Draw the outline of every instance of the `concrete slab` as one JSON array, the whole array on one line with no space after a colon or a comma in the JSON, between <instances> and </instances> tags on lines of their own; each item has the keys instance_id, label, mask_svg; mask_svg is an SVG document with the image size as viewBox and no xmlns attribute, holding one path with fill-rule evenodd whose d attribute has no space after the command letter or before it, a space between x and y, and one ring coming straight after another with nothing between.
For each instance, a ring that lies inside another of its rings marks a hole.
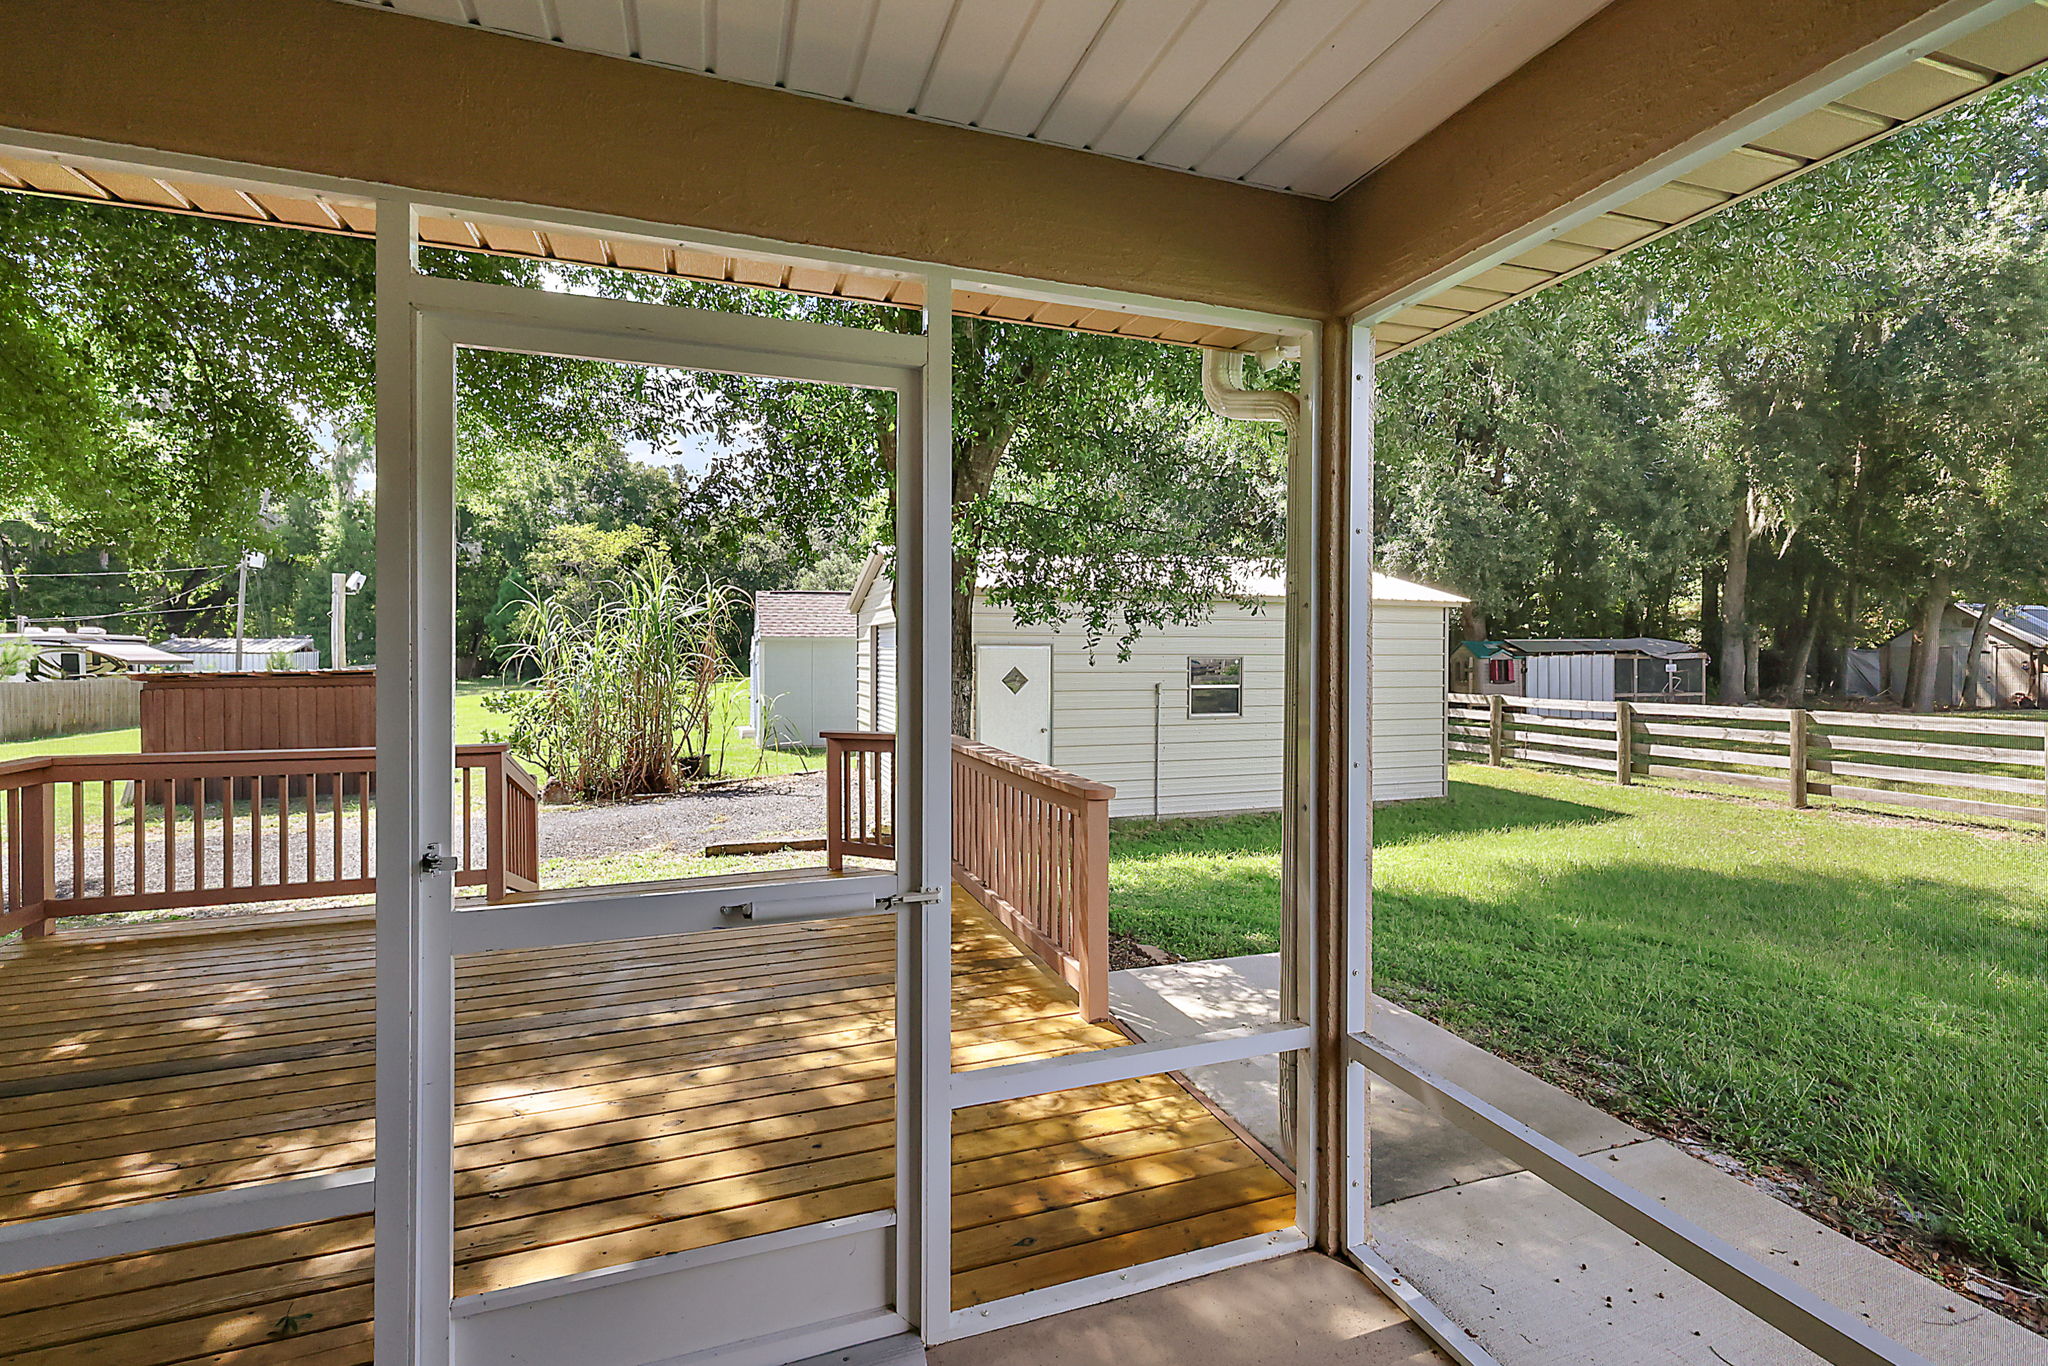
<instances>
[{"instance_id":1,"label":"concrete slab","mask_svg":"<svg viewBox=\"0 0 2048 1366\"><path fill-rule=\"evenodd\" d=\"M1805 1366L1819 1360L1517 1167L1422 1103L1376 1080L1373 1089L1373 1227L1382 1254L1508 1366ZM1852 1313L1863 1314L1893 1338L1944 1366L2048 1366L2048 1341L1830 1229L1752 1186L1614 1118L1399 1006L1374 997L1373 1031L1390 1045L1583 1156L1595 1156L1616 1175ZM1112 973L1112 1008L1145 1039L1174 1038L1278 1018L1278 956L1264 955ZM1263 1061L1202 1070L1195 1083L1261 1138L1277 1129L1277 1067Z\"/></svg>"},{"instance_id":2,"label":"concrete slab","mask_svg":"<svg viewBox=\"0 0 2048 1366\"><path fill-rule=\"evenodd\" d=\"M1279 962L1277 953L1125 970L1110 974L1111 1013L1141 1038L1148 1041L1187 1038L1235 1026L1273 1024L1280 1019ZM1280 1125L1278 1060L1266 1057L1194 1069L1183 1075L1270 1150L1287 1158Z\"/></svg>"},{"instance_id":3,"label":"concrete slab","mask_svg":"<svg viewBox=\"0 0 2048 1366\"><path fill-rule=\"evenodd\" d=\"M1467 1087L1581 1155L1644 1139L1646 1135L1399 1006L1375 996L1373 1027L1380 1037L1436 1073ZM1270 954L1124 970L1110 975L1113 1013L1144 1040L1185 1038L1236 1025L1269 1024L1279 1019L1279 959ZM1401 1091L1374 1080L1373 1200L1380 1203L1517 1170L1516 1166ZM1254 1059L1189 1072L1189 1079L1263 1143L1284 1154L1279 1133L1279 1080L1276 1060Z\"/></svg>"},{"instance_id":4,"label":"concrete slab","mask_svg":"<svg viewBox=\"0 0 2048 1366\"><path fill-rule=\"evenodd\" d=\"M929 1349L930 1366L1449 1366L1449 1361L1377 1289L1350 1268L1311 1251L1228 1270L1177 1285Z\"/></svg>"},{"instance_id":5,"label":"concrete slab","mask_svg":"<svg viewBox=\"0 0 2048 1366\"><path fill-rule=\"evenodd\" d=\"M1517 1172L1397 1201L1373 1211L1375 1243L1388 1259L1506 1366L1805 1366L1821 1361L1530 1175ZM1659 1139L1596 1156L1619 1178L1677 1211L1941 1366L2048 1366L2048 1342Z\"/></svg>"}]
</instances>

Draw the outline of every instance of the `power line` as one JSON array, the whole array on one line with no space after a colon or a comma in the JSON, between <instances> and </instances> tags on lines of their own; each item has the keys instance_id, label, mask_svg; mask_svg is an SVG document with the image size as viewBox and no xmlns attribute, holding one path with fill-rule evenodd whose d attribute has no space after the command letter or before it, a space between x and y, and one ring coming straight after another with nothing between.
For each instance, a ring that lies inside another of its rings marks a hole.
<instances>
[{"instance_id":1,"label":"power line","mask_svg":"<svg viewBox=\"0 0 2048 1366\"><path fill-rule=\"evenodd\" d=\"M123 576L145 573L174 574L233 569L235 564L179 567L150 570L134 569L122 570L61 572L18 572L5 576L14 579L42 579Z\"/></svg>"}]
</instances>

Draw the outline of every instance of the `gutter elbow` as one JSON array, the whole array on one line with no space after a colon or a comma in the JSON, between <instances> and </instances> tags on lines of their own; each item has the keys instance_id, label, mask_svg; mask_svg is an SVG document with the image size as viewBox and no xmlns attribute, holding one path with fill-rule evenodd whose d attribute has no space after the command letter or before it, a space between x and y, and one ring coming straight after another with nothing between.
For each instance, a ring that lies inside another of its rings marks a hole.
<instances>
[{"instance_id":1,"label":"gutter elbow","mask_svg":"<svg viewBox=\"0 0 2048 1366\"><path fill-rule=\"evenodd\" d=\"M1214 413L1227 419L1278 423L1284 426L1291 436L1298 431L1301 413L1301 400L1298 394L1276 390L1250 390L1242 386L1244 354L1205 348L1202 353L1202 390L1205 401Z\"/></svg>"}]
</instances>

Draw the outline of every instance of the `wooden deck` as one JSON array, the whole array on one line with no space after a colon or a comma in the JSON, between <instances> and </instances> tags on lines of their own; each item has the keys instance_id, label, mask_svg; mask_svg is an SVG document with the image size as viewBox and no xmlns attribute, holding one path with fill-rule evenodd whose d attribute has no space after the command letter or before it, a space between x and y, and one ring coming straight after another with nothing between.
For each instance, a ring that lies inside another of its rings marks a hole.
<instances>
[{"instance_id":1,"label":"wooden deck","mask_svg":"<svg viewBox=\"0 0 2048 1366\"><path fill-rule=\"evenodd\" d=\"M892 1196L893 927L888 919L866 917L481 958L460 969L457 1293L471 1294L889 1206ZM78 933L31 945L0 945L0 1223L358 1166L371 1160L371 949L367 919L329 915ZM968 1110L956 1118L955 1304L967 1305L1289 1225L1292 1186L1172 1079L1152 1078ZM188 1362L367 1363L371 1220L362 1216L0 1280L0 1353L14 1366ZM1071 994L964 899L956 924L954 1059L963 1068L1118 1045L1122 1035L1078 1018Z\"/></svg>"}]
</instances>

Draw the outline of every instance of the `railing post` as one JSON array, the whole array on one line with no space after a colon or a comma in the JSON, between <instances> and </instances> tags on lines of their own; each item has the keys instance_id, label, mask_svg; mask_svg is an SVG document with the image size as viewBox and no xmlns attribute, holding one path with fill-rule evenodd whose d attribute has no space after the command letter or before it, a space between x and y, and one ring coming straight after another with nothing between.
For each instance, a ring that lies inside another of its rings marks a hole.
<instances>
[{"instance_id":1,"label":"railing post","mask_svg":"<svg viewBox=\"0 0 2048 1366\"><path fill-rule=\"evenodd\" d=\"M486 901L493 903L503 901L507 893L507 874L511 845L508 828L510 802L507 789L506 748L499 747L485 751L483 758L486 808L485 817Z\"/></svg>"},{"instance_id":2,"label":"railing post","mask_svg":"<svg viewBox=\"0 0 2048 1366\"><path fill-rule=\"evenodd\" d=\"M1617 700L1615 704L1616 742L1616 782L1620 785L1631 785L1633 765L1633 704L1624 700Z\"/></svg>"},{"instance_id":3,"label":"railing post","mask_svg":"<svg viewBox=\"0 0 2048 1366\"><path fill-rule=\"evenodd\" d=\"M2048 722L2044 722L2043 751L2043 762L2044 832L2048 832Z\"/></svg>"},{"instance_id":4,"label":"railing post","mask_svg":"<svg viewBox=\"0 0 2048 1366\"><path fill-rule=\"evenodd\" d=\"M1489 721L1488 764L1497 767L1503 766L1503 727L1504 704L1501 694L1490 694L1488 698L1489 706Z\"/></svg>"},{"instance_id":5,"label":"railing post","mask_svg":"<svg viewBox=\"0 0 2048 1366\"><path fill-rule=\"evenodd\" d=\"M834 872L843 871L845 855L844 808L844 780L846 760L845 743L836 736L826 735L825 771L826 799L826 857L828 869Z\"/></svg>"},{"instance_id":6,"label":"railing post","mask_svg":"<svg viewBox=\"0 0 2048 1366\"><path fill-rule=\"evenodd\" d=\"M1809 713L1802 708L1790 711L1788 721L1790 768L1790 803L1796 810L1808 807L1809 726L1810 720Z\"/></svg>"},{"instance_id":7,"label":"railing post","mask_svg":"<svg viewBox=\"0 0 2048 1366\"><path fill-rule=\"evenodd\" d=\"M23 881L18 893L23 912L34 912L36 918L23 925L23 940L44 938L51 933L50 904L54 898L55 854L55 818L54 785L45 780L19 790L23 803L21 872Z\"/></svg>"},{"instance_id":8,"label":"railing post","mask_svg":"<svg viewBox=\"0 0 2048 1366\"><path fill-rule=\"evenodd\" d=\"M1080 839L1076 855L1080 866L1074 873L1080 896L1078 926L1081 942L1077 947L1083 978L1077 989L1083 1019L1100 1022L1111 1017L1108 984L1109 960L1108 933L1109 915L1109 832L1110 798L1096 793L1086 799L1078 823Z\"/></svg>"}]
</instances>

